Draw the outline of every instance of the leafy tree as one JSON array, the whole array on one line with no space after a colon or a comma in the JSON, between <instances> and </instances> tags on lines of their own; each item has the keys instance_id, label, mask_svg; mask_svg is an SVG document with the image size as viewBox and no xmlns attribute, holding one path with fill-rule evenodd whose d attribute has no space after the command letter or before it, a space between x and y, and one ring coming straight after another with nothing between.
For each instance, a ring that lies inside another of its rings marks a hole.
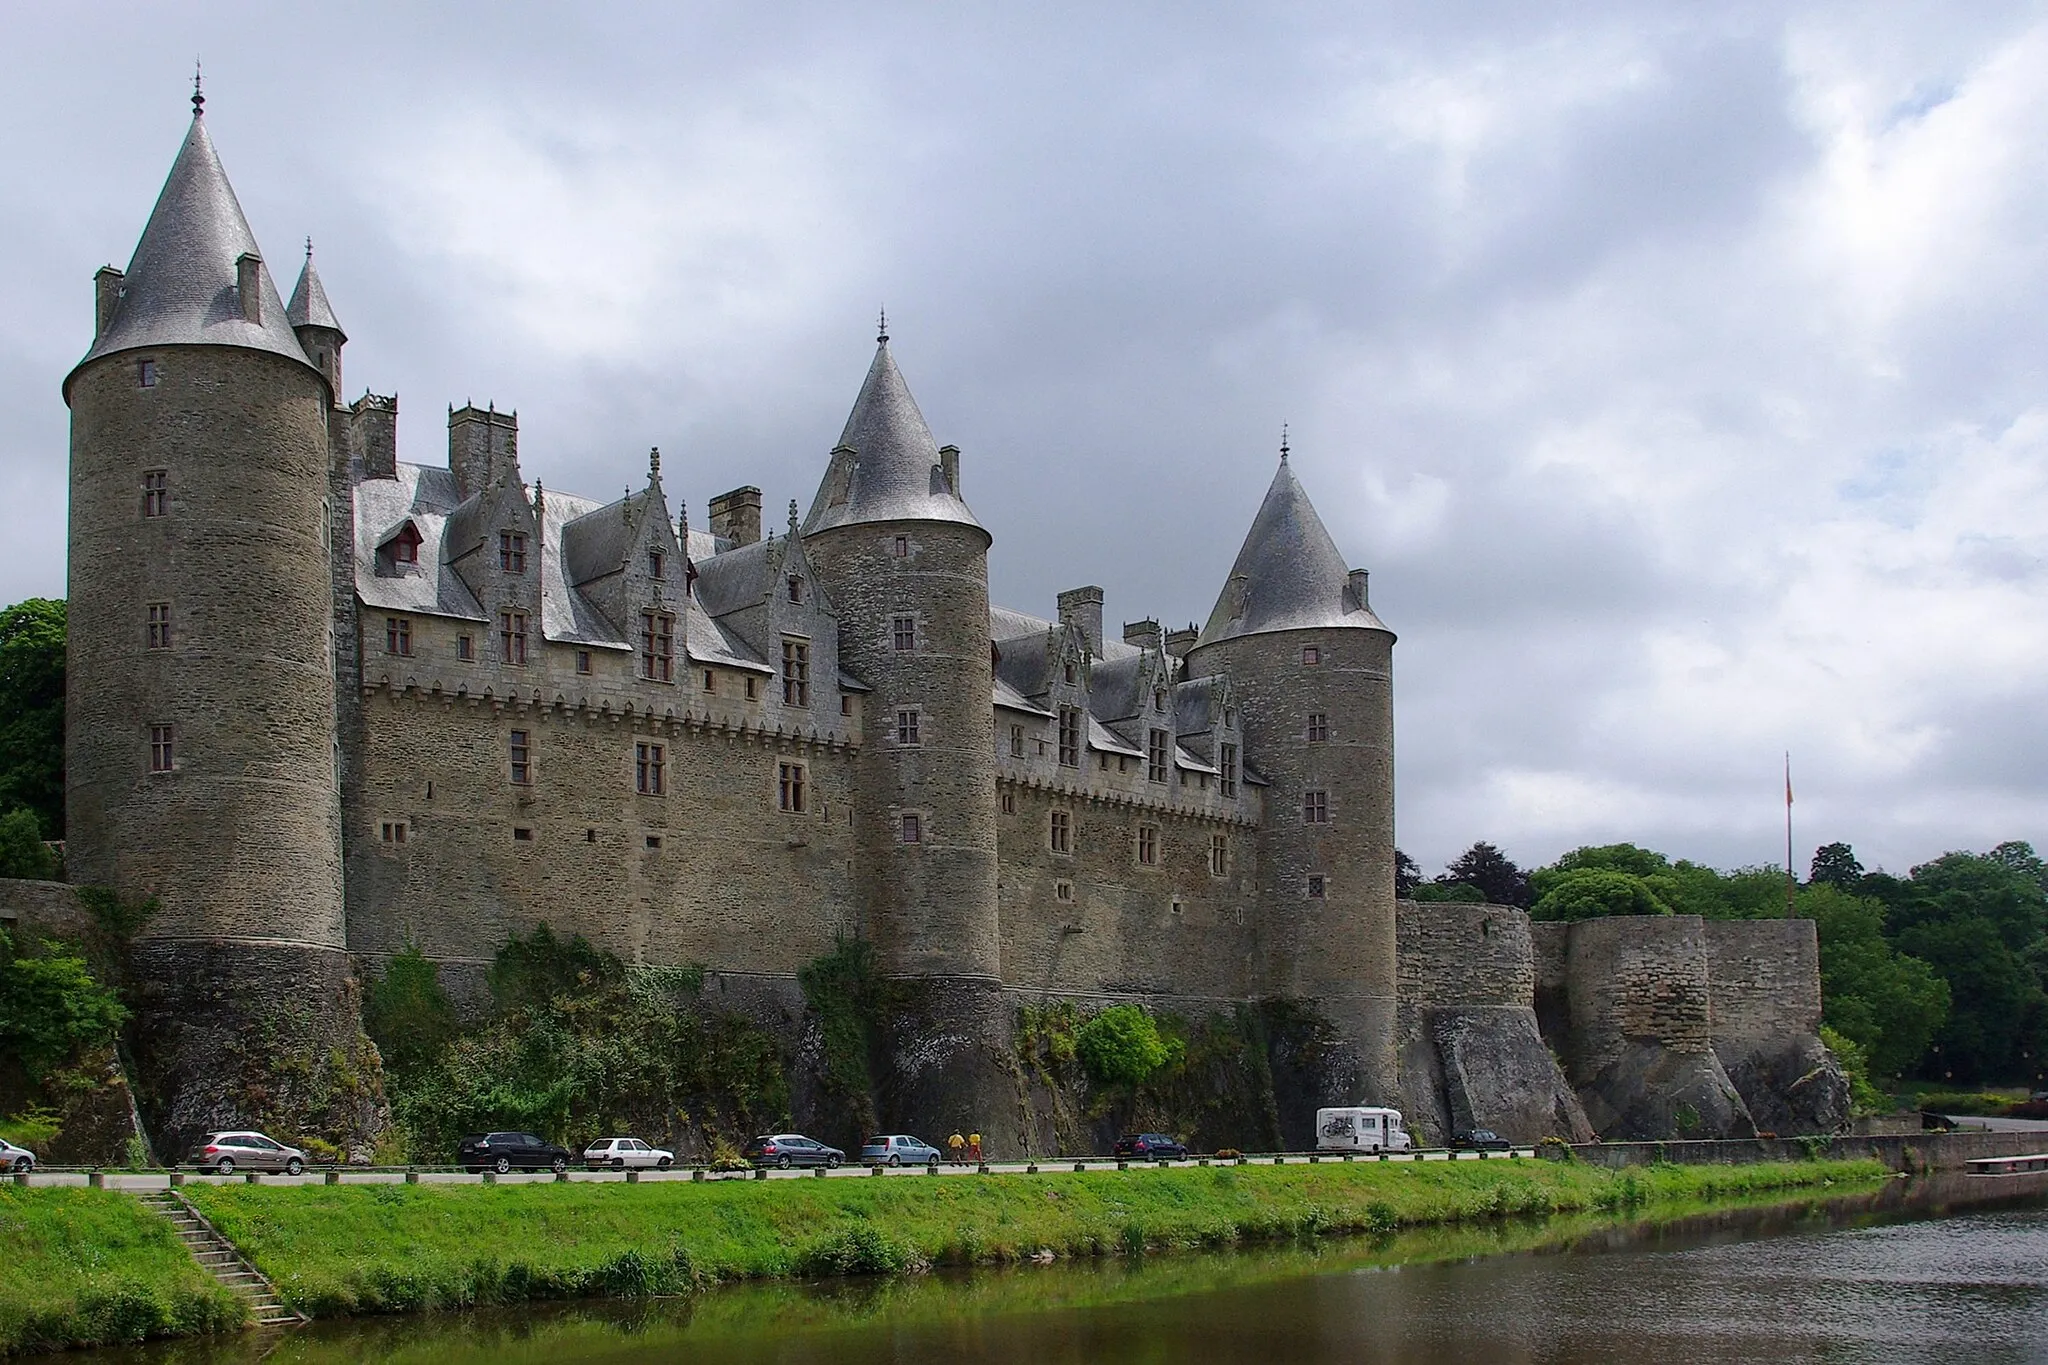
<instances>
[{"instance_id":1,"label":"leafy tree","mask_svg":"<svg viewBox=\"0 0 2048 1365\"><path fill-rule=\"evenodd\" d=\"M387 963L384 973L369 990L365 1002L366 1029L377 1044L387 1069L394 1074L408 1073L437 1060L458 1031L458 1021L450 1001L439 982L437 966L410 943Z\"/></svg>"},{"instance_id":2,"label":"leafy tree","mask_svg":"<svg viewBox=\"0 0 2048 1365\"><path fill-rule=\"evenodd\" d=\"M1487 903L1527 908L1532 900L1528 875L1494 845L1480 840L1447 866L1445 873L1435 880L1448 884L1458 883L1476 888Z\"/></svg>"},{"instance_id":3,"label":"leafy tree","mask_svg":"<svg viewBox=\"0 0 2048 1365\"><path fill-rule=\"evenodd\" d=\"M1898 946L1924 961L1945 979L1953 999L1948 1019L1936 1035L1926 1068L1941 1078L1979 1084L2031 1074L2030 1058L2044 1055L2044 1004L2041 983L2003 939L1995 922L1986 916L1965 915L1950 919L1929 919L1903 930Z\"/></svg>"},{"instance_id":4,"label":"leafy tree","mask_svg":"<svg viewBox=\"0 0 2048 1365\"><path fill-rule=\"evenodd\" d=\"M1817 848L1810 864L1809 879L1810 883L1830 885L1845 891L1855 891L1866 872L1847 842L1835 842Z\"/></svg>"},{"instance_id":5,"label":"leafy tree","mask_svg":"<svg viewBox=\"0 0 2048 1365\"><path fill-rule=\"evenodd\" d=\"M1488 901L1486 895L1476 887L1462 882L1451 882L1440 878L1432 881L1420 883L1415 890L1414 899L1421 903L1441 903L1446 902L1479 904Z\"/></svg>"},{"instance_id":6,"label":"leafy tree","mask_svg":"<svg viewBox=\"0 0 2048 1365\"><path fill-rule=\"evenodd\" d=\"M1546 881L1547 887L1530 912L1536 920L1574 921L1613 915L1669 915L1673 911L1655 894L1645 877L1623 871L1595 867L1574 869Z\"/></svg>"},{"instance_id":7,"label":"leafy tree","mask_svg":"<svg viewBox=\"0 0 2048 1365\"><path fill-rule=\"evenodd\" d=\"M1863 1051L1872 1074L1889 1078L1908 1074L1917 1066L1949 1012L1950 985L1922 960L1896 951L1885 935L1885 908L1874 899L1852 895L1827 882L1817 881L1799 890L1798 913L1815 921L1818 933L1824 1021Z\"/></svg>"},{"instance_id":8,"label":"leafy tree","mask_svg":"<svg viewBox=\"0 0 2048 1365\"><path fill-rule=\"evenodd\" d=\"M625 972L622 960L594 947L581 934L564 941L543 921L526 940L514 937L497 953L488 975L494 1002L500 1015L515 1016L546 1005L562 994L580 991L590 992L622 982Z\"/></svg>"},{"instance_id":9,"label":"leafy tree","mask_svg":"<svg viewBox=\"0 0 2048 1365\"><path fill-rule=\"evenodd\" d=\"M84 959L57 951L28 957L18 954L10 936L0 929L0 1057L13 1057L31 1082L38 1082L85 1050L110 1043L128 1015L113 993L93 978Z\"/></svg>"},{"instance_id":10,"label":"leafy tree","mask_svg":"<svg viewBox=\"0 0 2048 1365\"><path fill-rule=\"evenodd\" d=\"M59 600L29 599L0 611L0 811L24 807L35 813L44 838L63 838L63 747L65 671L65 603Z\"/></svg>"},{"instance_id":11,"label":"leafy tree","mask_svg":"<svg viewBox=\"0 0 2048 1365\"><path fill-rule=\"evenodd\" d=\"M1124 1004L1106 1008L1085 1021L1076 1032L1076 1055L1089 1075L1100 1083L1136 1086L1175 1059L1177 1049L1161 1036L1152 1017L1136 1005Z\"/></svg>"},{"instance_id":12,"label":"leafy tree","mask_svg":"<svg viewBox=\"0 0 2048 1365\"><path fill-rule=\"evenodd\" d=\"M22 807L0 817L0 878L49 879L55 875L58 865L56 857L43 841L39 822L35 813Z\"/></svg>"},{"instance_id":13,"label":"leafy tree","mask_svg":"<svg viewBox=\"0 0 2048 1365\"><path fill-rule=\"evenodd\" d=\"M1420 868L1411 857L1397 848L1395 855L1395 888L1397 898L1404 899L1412 898L1418 886L1423 880Z\"/></svg>"}]
</instances>

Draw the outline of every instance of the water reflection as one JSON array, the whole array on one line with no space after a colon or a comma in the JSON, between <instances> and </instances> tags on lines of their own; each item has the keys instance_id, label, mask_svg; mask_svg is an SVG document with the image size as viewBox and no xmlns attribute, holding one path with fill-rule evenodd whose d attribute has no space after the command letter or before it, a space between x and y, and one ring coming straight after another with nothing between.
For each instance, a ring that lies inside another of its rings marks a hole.
<instances>
[{"instance_id":1,"label":"water reflection","mask_svg":"<svg viewBox=\"0 0 2048 1365\"><path fill-rule=\"evenodd\" d=\"M2000 1184L1949 1177L1841 1199L1726 1207L1617 1226L1571 1217L1236 1252L825 1284L738 1286L689 1299L327 1323L288 1335L61 1357L85 1365L229 1365L265 1360L291 1365L505 1362L635 1365L684 1360L715 1365L877 1365L881 1362L1211 1362L1233 1365L1310 1361L1437 1365L1476 1360L1571 1365L1675 1360L1888 1361L1966 1348L1972 1362L2048 1361L2048 1180Z\"/></svg>"}]
</instances>

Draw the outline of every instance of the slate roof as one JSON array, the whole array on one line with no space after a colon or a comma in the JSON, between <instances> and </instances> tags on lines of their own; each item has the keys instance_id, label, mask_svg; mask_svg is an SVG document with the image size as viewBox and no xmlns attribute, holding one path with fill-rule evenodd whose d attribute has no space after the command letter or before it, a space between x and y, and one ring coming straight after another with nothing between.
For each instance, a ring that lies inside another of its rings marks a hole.
<instances>
[{"instance_id":1,"label":"slate roof","mask_svg":"<svg viewBox=\"0 0 2048 1365\"><path fill-rule=\"evenodd\" d=\"M845 525L900 520L938 521L980 526L972 512L948 487L941 472L938 447L883 338L839 440L858 454L847 480L843 501L832 498L832 474L821 487L803 527L804 534Z\"/></svg>"},{"instance_id":2,"label":"slate roof","mask_svg":"<svg viewBox=\"0 0 2048 1365\"><path fill-rule=\"evenodd\" d=\"M1301 629L1388 629L1364 604L1351 600L1348 567L1284 456L1233 566L1230 577L1198 641L1197 647L1252 634Z\"/></svg>"},{"instance_id":3,"label":"slate roof","mask_svg":"<svg viewBox=\"0 0 2048 1365\"><path fill-rule=\"evenodd\" d=\"M331 308L315 266L309 246L302 270L286 308L287 320L292 327L313 326L331 329L346 339L346 334Z\"/></svg>"},{"instance_id":4,"label":"slate roof","mask_svg":"<svg viewBox=\"0 0 2048 1365\"><path fill-rule=\"evenodd\" d=\"M238 257L260 251L200 116L195 115L129 264L114 315L78 365L121 351L168 345L216 345L267 351L313 368L292 329L268 267L259 270L262 292L259 323L245 320L236 291Z\"/></svg>"}]
</instances>

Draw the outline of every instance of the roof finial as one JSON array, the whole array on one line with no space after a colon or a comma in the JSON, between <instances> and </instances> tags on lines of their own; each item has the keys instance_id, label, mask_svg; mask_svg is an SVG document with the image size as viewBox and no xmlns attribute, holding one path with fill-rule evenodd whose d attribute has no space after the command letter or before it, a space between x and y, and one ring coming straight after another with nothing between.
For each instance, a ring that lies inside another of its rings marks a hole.
<instances>
[{"instance_id":1,"label":"roof finial","mask_svg":"<svg viewBox=\"0 0 2048 1365\"><path fill-rule=\"evenodd\" d=\"M191 99L195 118L203 116L203 106L205 102L203 91L202 66L199 58L195 57L195 72L193 80L193 92Z\"/></svg>"},{"instance_id":2,"label":"roof finial","mask_svg":"<svg viewBox=\"0 0 2048 1365\"><path fill-rule=\"evenodd\" d=\"M885 344L889 339L886 320L886 307L880 309L878 325L878 333L877 338L878 344Z\"/></svg>"},{"instance_id":3,"label":"roof finial","mask_svg":"<svg viewBox=\"0 0 2048 1365\"><path fill-rule=\"evenodd\" d=\"M544 490L541 479L537 477L534 482L533 510L537 521L543 521L545 516L545 503Z\"/></svg>"},{"instance_id":4,"label":"roof finial","mask_svg":"<svg viewBox=\"0 0 2048 1365\"><path fill-rule=\"evenodd\" d=\"M798 521L799 515L797 499L791 498L788 504L788 519L789 537L793 540L798 536Z\"/></svg>"},{"instance_id":5,"label":"roof finial","mask_svg":"<svg viewBox=\"0 0 2048 1365\"><path fill-rule=\"evenodd\" d=\"M1288 424L1283 421L1282 437L1280 445L1280 457L1283 462L1288 460L1290 449L1288 433Z\"/></svg>"},{"instance_id":6,"label":"roof finial","mask_svg":"<svg viewBox=\"0 0 2048 1365\"><path fill-rule=\"evenodd\" d=\"M654 446L650 448L649 461L649 474L651 482L659 480L661 460L658 446Z\"/></svg>"},{"instance_id":7,"label":"roof finial","mask_svg":"<svg viewBox=\"0 0 2048 1365\"><path fill-rule=\"evenodd\" d=\"M313 257L313 240L309 234L305 239L305 258L309 265Z\"/></svg>"}]
</instances>

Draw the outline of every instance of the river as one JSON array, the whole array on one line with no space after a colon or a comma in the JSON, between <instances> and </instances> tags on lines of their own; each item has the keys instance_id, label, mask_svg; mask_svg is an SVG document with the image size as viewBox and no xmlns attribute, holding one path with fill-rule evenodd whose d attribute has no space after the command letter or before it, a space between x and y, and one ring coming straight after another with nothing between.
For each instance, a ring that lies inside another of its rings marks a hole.
<instances>
[{"instance_id":1,"label":"river","mask_svg":"<svg viewBox=\"0 0 2048 1365\"><path fill-rule=\"evenodd\" d=\"M737 1285L685 1300L579 1305L320 1324L290 1334L50 1357L77 1365L319 1365L352 1360L388 1365L654 1365L879 1365L883 1362L1268 1365L1334 1360L1364 1365L1609 1365L1673 1361L1884 1362L1966 1359L1974 1365L2048 1361L2048 1180L1943 1178L1893 1183L1881 1194L1704 1210L1617 1225L1573 1217L1260 1249L811 1285Z\"/></svg>"}]
</instances>

